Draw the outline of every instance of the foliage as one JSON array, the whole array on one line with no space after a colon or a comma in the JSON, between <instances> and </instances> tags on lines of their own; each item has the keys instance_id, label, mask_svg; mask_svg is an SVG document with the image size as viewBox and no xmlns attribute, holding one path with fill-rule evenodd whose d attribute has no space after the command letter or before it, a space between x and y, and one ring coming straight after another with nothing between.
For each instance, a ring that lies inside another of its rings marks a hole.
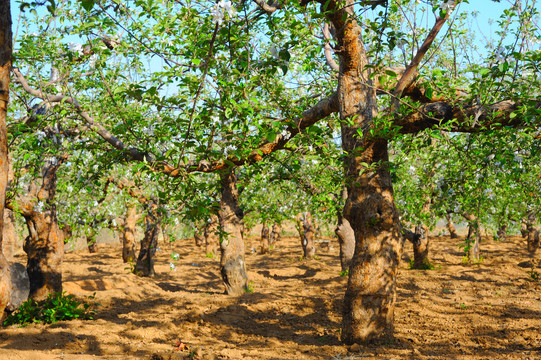
<instances>
[{"instance_id":1,"label":"foliage","mask_svg":"<svg viewBox=\"0 0 541 360\"><path fill-rule=\"evenodd\" d=\"M37 302L31 299L24 301L16 311L8 316L4 322L4 326L16 324L23 325L30 323L54 323L58 321L77 319L92 319L97 312L93 308L98 305L97 303L91 304L80 302L74 299L74 295L67 295L63 292L49 294L46 300ZM89 299L94 301L94 296L90 296Z\"/></svg>"},{"instance_id":2,"label":"foliage","mask_svg":"<svg viewBox=\"0 0 541 360\"><path fill-rule=\"evenodd\" d=\"M540 278L540 275L535 269L533 265L532 268L527 272L532 280L538 282Z\"/></svg>"},{"instance_id":3,"label":"foliage","mask_svg":"<svg viewBox=\"0 0 541 360\"><path fill-rule=\"evenodd\" d=\"M421 267L420 268L416 268L415 266L414 259L410 259L410 261L408 265L408 269L411 270L434 270L435 268L435 267L428 259L424 259L424 261Z\"/></svg>"}]
</instances>

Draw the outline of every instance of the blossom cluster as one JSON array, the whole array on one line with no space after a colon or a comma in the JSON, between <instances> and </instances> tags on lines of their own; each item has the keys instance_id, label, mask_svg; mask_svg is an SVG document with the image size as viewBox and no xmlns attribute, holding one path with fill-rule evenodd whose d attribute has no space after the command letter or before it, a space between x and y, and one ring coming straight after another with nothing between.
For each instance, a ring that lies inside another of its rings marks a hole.
<instances>
[{"instance_id":1,"label":"blossom cluster","mask_svg":"<svg viewBox=\"0 0 541 360\"><path fill-rule=\"evenodd\" d=\"M213 18L213 22L216 24L220 25L224 22L225 14L227 13L230 19L236 15L236 11L234 7L232 5L231 1L227 1L221 0L216 4L215 4L211 12L211 14Z\"/></svg>"}]
</instances>

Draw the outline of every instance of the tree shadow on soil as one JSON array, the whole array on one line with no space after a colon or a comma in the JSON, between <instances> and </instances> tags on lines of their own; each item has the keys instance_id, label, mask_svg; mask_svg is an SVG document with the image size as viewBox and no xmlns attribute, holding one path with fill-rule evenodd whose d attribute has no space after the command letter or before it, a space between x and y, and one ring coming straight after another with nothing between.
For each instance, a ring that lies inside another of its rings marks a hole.
<instances>
[{"instance_id":1,"label":"tree shadow on soil","mask_svg":"<svg viewBox=\"0 0 541 360\"><path fill-rule=\"evenodd\" d=\"M240 333L251 336L260 336L267 339L273 338L279 341L293 341L300 345L314 345L318 346L329 345L341 345L337 336L326 329L336 329L341 325L330 319L327 306L321 298L310 297L303 300L313 303L310 307L311 313L304 315L299 315L292 313L283 313L273 309L262 311L252 310L242 304L245 300L239 299L240 303L223 307L205 315L205 321L218 325L223 325L228 329L219 334L214 335L225 338L221 340L243 345L231 338L230 333ZM263 302L264 296L260 297Z\"/></svg>"},{"instance_id":2,"label":"tree shadow on soil","mask_svg":"<svg viewBox=\"0 0 541 360\"><path fill-rule=\"evenodd\" d=\"M82 352L86 354L99 355L104 355L100 345L102 341L97 337L93 335L74 335L67 331L56 331L46 328L41 330L39 337L32 333L18 333L12 336L2 336L2 342L4 343L0 348L8 349L42 351L46 351L54 349L59 349L63 350L70 347L77 348L77 352ZM128 351L129 347L124 349Z\"/></svg>"}]
</instances>

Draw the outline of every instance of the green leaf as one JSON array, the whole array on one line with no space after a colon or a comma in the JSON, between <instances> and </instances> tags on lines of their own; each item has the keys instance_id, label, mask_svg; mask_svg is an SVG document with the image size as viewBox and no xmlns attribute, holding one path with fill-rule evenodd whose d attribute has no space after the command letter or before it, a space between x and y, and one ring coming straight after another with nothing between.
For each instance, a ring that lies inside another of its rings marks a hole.
<instances>
[{"instance_id":1,"label":"green leaf","mask_svg":"<svg viewBox=\"0 0 541 360\"><path fill-rule=\"evenodd\" d=\"M271 131L266 134L266 138L268 142L272 142L275 141L277 134L277 132L275 131Z\"/></svg>"},{"instance_id":2,"label":"green leaf","mask_svg":"<svg viewBox=\"0 0 541 360\"><path fill-rule=\"evenodd\" d=\"M81 0L81 4L85 10L90 11L93 7L95 3L95 0Z\"/></svg>"}]
</instances>

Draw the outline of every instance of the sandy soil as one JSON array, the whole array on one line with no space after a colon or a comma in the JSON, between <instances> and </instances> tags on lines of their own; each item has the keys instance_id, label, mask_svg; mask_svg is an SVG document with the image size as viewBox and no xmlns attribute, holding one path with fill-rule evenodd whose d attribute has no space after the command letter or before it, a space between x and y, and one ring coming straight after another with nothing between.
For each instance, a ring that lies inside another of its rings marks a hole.
<instances>
[{"instance_id":1,"label":"sandy soil","mask_svg":"<svg viewBox=\"0 0 541 360\"><path fill-rule=\"evenodd\" d=\"M224 295L218 272L218 260L209 258L188 239L170 245L162 244L156 263L157 276L153 278L138 278L122 263L120 245L103 245L99 254L89 254L83 250L67 253L64 266L65 291L83 299L96 292L96 301L101 304L96 320L62 322L51 325L34 324L23 328L11 327L0 329L0 359L330 359L541 359L541 281L532 281L529 272L532 261L536 266L535 271L541 273L539 252L535 259L528 258L523 240L516 237L504 243L485 240L482 245L484 260L481 265L463 265L458 240L443 237L432 239L432 259L438 268L431 271L407 271L407 261L402 261L398 285L395 339L387 344L347 347L340 344L340 310L347 279L339 276L338 248L334 242L318 244L318 259L309 261L300 260L300 242L294 238L285 238L270 255L261 255L251 250L258 247L257 238L248 239L246 260L254 291L235 298ZM172 251L180 253L176 271L168 268ZM175 350L179 338L188 349ZM408 244L404 257L413 252Z\"/></svg>"}]
</instances>

